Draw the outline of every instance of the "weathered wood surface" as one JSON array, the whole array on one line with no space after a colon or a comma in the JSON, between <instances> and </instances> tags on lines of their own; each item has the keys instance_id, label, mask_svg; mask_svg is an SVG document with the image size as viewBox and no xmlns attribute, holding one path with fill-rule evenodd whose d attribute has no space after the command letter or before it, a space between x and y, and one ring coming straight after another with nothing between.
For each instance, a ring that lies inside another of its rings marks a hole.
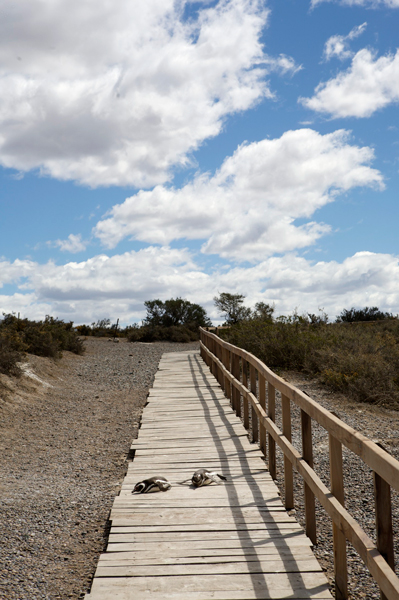
<instances>
[{"instance_id":1,"label":"weathered wood surface","mask_svg":"<svg viewBox=\"0 0 399 600\"><path fill-rule=\"evenodd\" d=\"M112 523L107 550L101 555L90 594L85 595L87 600L132 600L140 597L149 600L229 600L331 598L326 578L312 552L310 541L296 521L286 511L258 447L250 443L240 420L235 414L217 382L196 352L164 354L144 411L139 436L132 446L134 458L130 465L119 496L115 499L110 518ZM227 476L227 482L194 489L190 481L180 484L199 467L206 467ZM173 484L167 493L131 494L136 482L155 475L163 475Z\"/></svg>"}]
</instances>

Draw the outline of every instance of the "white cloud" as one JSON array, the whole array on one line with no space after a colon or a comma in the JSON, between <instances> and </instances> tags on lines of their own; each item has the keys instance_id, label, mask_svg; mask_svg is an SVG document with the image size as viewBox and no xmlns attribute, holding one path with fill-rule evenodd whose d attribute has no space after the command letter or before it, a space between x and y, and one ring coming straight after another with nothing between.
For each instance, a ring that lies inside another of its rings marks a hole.
<instances>
[{"instance_id":1,"label":"white cloud","mask_svg":"<svg viewBox=\"0 0 399 600\"><path fill-rule=\"evenodd\" d=\"M6 283L16 283L20 290L17 295L0 296L0 312L21 312L23 316L34 316L31 318L42 318L47 314L74 321L90 323L102 317L119 318L126 323L141 319L144 315L144 301L160 297L164 299L180 295L192 301L194 297L204 296L203 290L207 290L209 277L195 264L191 255L187 250L149 247L143 250L110 257L106 255L99 255L82 262L70 262L64 265L56 265L51 261L45 264L40 264L29 261L0 261L0 287ZM45 307L45 312L40 314L41 307Z\"/></svg>"},{"instance_id":2,"label":"white cloud","mask_svg":"<svg viewBox=\"0 0 399 600\"><path fill-rule=\"evenodd\" d=\"M337 35L331 36L326 42L323 55L327 61L334 57L336 57L342 60L353 57L354 53L350 49L349 42L358 37L364 32L367 26L366 21L364 23L353 28L347 36Z\"/></svg>"},{"instance_id":3,"label":"white cloud","mask_svg":"<svg viewBox=\"0 0 399 600\"><path fill-rule=\"evenodd\" d=\"M324 136L310 129L285 132L281 138L240 146L232 157L227 158L214 176L200 175L192 182L180 189L168 189L159 185L151 191L141 191L121 204L113 207L109 216L96 225L94 232L106 246L112 247L128 235L146 243L167 244L176 239L204 239L203 252L217 254L230 260L259 262L274 253L282 253L310 245L330 230L327 225L309 220L317 209L330 202L339 194L359 186L383 186L381 173L369 166L374 156L371 148L353 146L348 143L348 133L341 130ZM295 219L306 219L305 224L297 225Z\"/></svg>"},{"instance_id":4,"label":"white cloud","mask_svg":"<svg viewBox=\"0 0 399 600\"><path fill-rule=\"evenodd\" d=\"M22 289L12 296L0 296L0 312L21 312L21 316L40 319L48 314L79 323L90 323L104 317L114 320L119 317L122 324L138 321L145 317L144 300L158 298L164 299L180 296L203 305L214 320L221 319L213 304L213 297L223 291L246 294L246 304L253 307L256 301L275 302L277 314L288 314L297 309L299 313L311 312L316 313L321 306L332 318L341 312L343 308L373 306L395 313L399 313L399 262L397 256L367 252L359 252L340 263L334 261L313 263L293 254L270 258L251 268L236 267L218 270L208 274L204 273L187 250L173 250L169 248L149 248L142 251L109 257L105 255L94 257L87 261L59 266L49 263L44 265L27 263L0 263L0 274L11 273L16 280L30 272L29 280L22 284Z\"/></svg>"},{"instance_id":5,"label":"white cloud","mask_svg":"<svg viewBox=\"0 0 399 600\"><path fill-rule=\"evenodd\" d=\"M21 318L29 318L35 320L43 320L46 315L53 315L53 307L51 303L40 302L36 294L34 293L16 293L8 295L0 295L0 320L3 314L10 314L14 313L17 315L20 313Z\"/></svg>"},{"instance_id":6,"label":"white cloud","mask_svg":"<svg viewBox=\"0 0 399 600\"><path fill-rule=\"evenodd\" d=\"M104 254L95 256L85 261L77 262L69 262L62 266L57 265L51 261L43 265L30 261L19 260L12 263L5 261L0 262L0 285L6 283L19 282L19 288L27 290L34 289L39 299L52 301L91 300L95 298L104 300L117 299L128 300L133 297L143 300L142 291L146 296L149 292L170 294L175 283L182 287L193 278L200 285L201 279L206 276L200 273L188 250L178 250L165 247L149 247L136 252L129 252L111 257Z\"/></svg>"},{"instance_id":7,"label":"white cloud","mask_svg":"<svg viewBox=\"0 0 399 600\"><path fill-rule=\"evenodd\" d=\"M196 21L184 21L183 14L186 0L149 0L145 2L60 0L3 0L0 27L0 165L24 171L38 167L42 173L63 180L73 179L91 186L118 184L148 187L167 181L173 166L187 164L190 154L205 140L218 134L227 115L248 109L263 98L273 96L265 80L266 74L273 70L294 72L297 68L293 60L283 55L274 59L263 54L260 36L269 16L262 0L220 0L214 7L203 2Z\"/></svg>"},{"instance_id":8,"label":"white cloud","mask_svg":"<svg viewBox=\"0 0 399 600\"><path fill-rule=\"evenodd\" d=\"M73 253L77 253L85 250L87 246L87 242L81 239L81 234L70 234L66 240L57 240L53 242L48 242L49 245L53 247L58 247L61 251L66 252Z\"/></svg>"},{"instance_id":9,"label":"white cloud","mask_svg":"<svg viewBox=\"0 0 399 600\"><path fill-rule=\"evenodd\" d=\"M296 309L299 314L310 312L317 313L319 308L323 308L332 318L339 314L343 308L371 306L376 306L395 314L399 313L399 261L397 256L367 252L359 252L340 263L335 261L314 263L295 255L287 255L280 257L273 257L249 269L239 267L232 269L218 278L218 290L242 293L247 295L246 303L253 306L259 300L275 304L277 314L289 314Z\"/></svg>"},{"instance_id":10,"label":"white cloud","mask_svg":"<svg viewBox=\"0 0 399 600\"><path fill-rule=\"evenodd\" d=\"M311 6L314 7L319 4L323 2L336 2L336 3L348 6L357 6L369 8L377 8L381 7L394 8L399 8L399 0L311 0Z\"/></svg>"},{"instance_id":11,"label":"white cloud","mask_svg":"<svg viewBox=\"0 0 399 600\"><path fill-rule=\"evenodd\" d=\"M268 57L264 60L264 64L268 66L271 71L276 71L285 74L289 73L293 75L303 69L302 65L297 65L292 57L288 56L284 54L280 54L279 56L274 58Z\"/></svg>"},{"instance_id":12,"label":"white cloud","mask_svg":"<svg viewBox=\"0 0 399 600\"><path fill-rule=\"evenodd\" d=\"M0 289L5 285L20 281L23 278L28 277L35 272L37 265L38 264L31 260L24 260L18 259L11 263L8 261L0 259Z\"/></svg>"},{"instance_id":13,"label":"white cloud","mask_svg":"<svg viewBox=\"0 0 399 600\"><path fill-rule=\"evenodd\" d=\"M314 97L308 98L300 98L300 102L308 108L318 112L329 114L333 117L369 117L376 111L388 105L399 101L399 50L393 55L388 55L377 58L369 49L363 49L354 56L351 67L346 71L340 73L337 77L317 86Z\"/></svg>"}]
</instances>

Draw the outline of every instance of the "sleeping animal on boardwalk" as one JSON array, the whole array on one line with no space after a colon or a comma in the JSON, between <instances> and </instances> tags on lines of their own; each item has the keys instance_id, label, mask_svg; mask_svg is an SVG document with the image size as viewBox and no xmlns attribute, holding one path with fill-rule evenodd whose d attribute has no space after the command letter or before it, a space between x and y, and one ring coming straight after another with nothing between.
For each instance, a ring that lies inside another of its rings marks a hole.
<instances>
[{"instance_id":1,"label":"sleeping animal on boardwalk","mask_svg":"<svg viewBox=\"0 0 399 600\"><path fill-rule=\"evenodd\" d=\"M145 493L156 492L160 491L165 492L171 488L171 483L164 478L165 477L156 476L144 480L137 483L131 493Z\"/></svg>"},{"instance_id":2,"label":"sleeping animal on boardwalk","mask_svg":"<svg viewBox=\"0 0 399 600\"><path fill-rule=\"evenodd\" d=\"M179 483L183 484L191 480L192 484L196 487L200 487L204 485L208 485L212 483L220 484L222 480L225 481L228 479L222 475L204 468L201 468L194 472L193 476L189 479L185 480Z\"/></svg>"}]
</instances>

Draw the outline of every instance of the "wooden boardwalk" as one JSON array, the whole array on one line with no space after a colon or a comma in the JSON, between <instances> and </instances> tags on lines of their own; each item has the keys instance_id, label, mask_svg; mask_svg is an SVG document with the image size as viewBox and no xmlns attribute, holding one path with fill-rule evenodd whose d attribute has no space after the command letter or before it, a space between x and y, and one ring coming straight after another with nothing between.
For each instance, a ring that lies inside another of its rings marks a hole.
<instances>
[{"instance_id":1,"label":"wooden boardwalk","mask_svg":"<svg viewBox=\"0 0 399 600\"><path fill-rule=\"evenodd\" d=\"M276 487L265 466L260 450L248 441L247 433L231 408L220 387L197 352L164 353L144 411L138 439L134 443L135 455L111 513L112 526L107 549L100 557L91 591L85 600L227 600L331 598L326 578L312 552L310 542L297 522L285 512ZM188 478L200 467L208 467L228 477L227 483L196 488L176 483ZM175 484L166 493L131 494L134 484L143 479L156 475L163 475Z\"/></svg>"}]
</instances>

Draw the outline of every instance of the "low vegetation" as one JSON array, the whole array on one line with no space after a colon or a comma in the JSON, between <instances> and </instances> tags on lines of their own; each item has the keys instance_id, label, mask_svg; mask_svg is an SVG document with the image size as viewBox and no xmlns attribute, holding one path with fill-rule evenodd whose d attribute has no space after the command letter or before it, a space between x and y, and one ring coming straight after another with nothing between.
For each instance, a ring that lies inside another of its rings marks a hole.
<instances>
[{"instance_id":1,"label":"low vegetation","mask_svg":"<svg viewBox=\"0 0 399 600\"><path fill-rule=\"evenodd\" d=\"M223 293L215 299L215 305L224 316L228 327L219 328L218 333L224 339L252 353L278 373L284 370L297 370L318 378L330 388L360 401L399 408L399 317L372 307L344 309L334 323L329 323L326 313L274 317L274 307L259 301L253 309L244 306L244 295ZM202 306L180 298L171 299L164 301L158 299L145 302L147 314L141 326L136 324L122 329L108 319L101 319L89 326L83 325L74 328L73 324L48 316L42 321L22 320L14 314L4 314L0 324L0 372L17 376L21 373L19 365L25 353L29 353L56 358L65 350L80 354L84 351L82 336L126 337L131 342L143 342L166 341L183 343L199 340L199 327L211 327L211 322Z\"/></svg>"},{"instance_id":2,"label":"low vegetation","mask_svg":"<svg viewBox=\"0 0 399 600\"><path fill-rule=\"evenodd\" d=\"M100 319L90 325L80 325L76 327L77 332L83 336L108 337L125 337L131 342L145 342L166 341L184 343L199 340L199 326L210 326L211 322L207 316L205 309L199 305L180 298L172 298L165 301L157 299L144 302L147 312L146 317L141 325L135 324L122 328L118 327L118 322L112 325L110 319L106 318Z\"/></svg>"},{"instance_id":3,"label":"low vegetation","mask_svg":"<svg viewBox=\"0 0 399 600\"><path fill-rule=\"evenodd\" d=\"M76 331L83 336L106 337L126 337L126 332L118 327L118 323L112 324L110 318L103 318L94 322L90 325L80 325L76 327Z\"/></svg>"},{"instance_id":4,"label":"low vegetation","mask_svg":"<svg viewBox=\"0 0 399 600\"><path fill-rule=\"evenodd\" d=\"M323 313L319 316L311 314L300 316L295 313L291 316L274 318L272 314L265 314L263 319L252 312L250 317L242 320L229 328L219 330L222 338L252 353L278 373L284 370L296 370L317 377L332 389L341 392L354 399L391 407L399 408L399 320L390 313L383 313L376 308L367 308L360 310L344 310L334 323L328 323L328 317Z\"/></svg>"},{"instance_id":5,"label":"low vegetation","mask_svg":"<svg viewBox=\"0 0 399 600\"><path fill-rule=\"evenodd\" d=\"M82 354L84 350L83 343L79 337L78 333L74 331L72 322L66 323L64 321L47 316L44 321L34 321L27 319L21 319L13 314L4 314L0 324L0 373L15 375L21 374L19 364L23 359L24 354L28 353L55 358L59 358L64 350L73 352L77 354Z\"/></svg>"}]
</instances>

